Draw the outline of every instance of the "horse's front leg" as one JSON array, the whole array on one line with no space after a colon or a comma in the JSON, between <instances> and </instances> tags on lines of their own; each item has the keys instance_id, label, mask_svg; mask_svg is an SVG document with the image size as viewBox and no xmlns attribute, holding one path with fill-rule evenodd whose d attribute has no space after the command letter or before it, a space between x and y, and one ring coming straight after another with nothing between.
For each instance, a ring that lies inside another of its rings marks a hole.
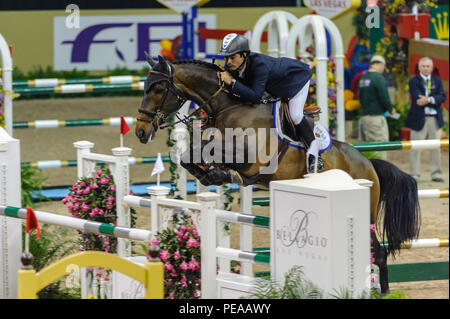
<instances>
[{"instance_id":1,"label":"horse's front leg","mask_svg":"<svg viewBox=\"0 0 450 319\"><path fill-rule=\"evenodd\" d=\"M205 186L207 186L211 185L207 177L207 173L203 168L202 169L198 163L194 163L191 161L193 153L192 149L185 151L181 156L180 163L180 165L190 173L197 179Z\"/></svg>"}]
</instances>

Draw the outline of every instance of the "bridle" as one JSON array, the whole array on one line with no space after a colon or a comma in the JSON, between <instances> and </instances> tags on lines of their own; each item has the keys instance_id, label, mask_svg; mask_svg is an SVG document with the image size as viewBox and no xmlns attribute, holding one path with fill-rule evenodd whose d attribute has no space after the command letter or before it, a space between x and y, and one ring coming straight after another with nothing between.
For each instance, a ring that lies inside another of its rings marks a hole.
<instances>
[{"instance_id":1,"label":"bridle","mask_svg":"<svg viewBox=\"0 0 450 319\"><path fill-rule=\"evenodd\" d=\"M169 92L173 93L177 99L177 109L181 108L181 107L187 100L183 93L175 84L173 80L173 76L171 66L169 66L169 74L157 71L151 70L149 74L153 74L164 77L163 79L154 83L155 84L161 82L167 82L168 84L165 89L163 97L161 100L160 104L156 107L156 111L150 111L146 110L142 107L138 109L138 112L156 118L157 122L156 126L160 127L160 122L162 123L166 120L166 115L161 111ZM138 117L137 120L138 121L149 123L153 123L153 120L150 120ZM150 91L151 87L150 85L146 92L146 94Z\"/></svg>"},{"instance_id":2,"label":"bridle","mask_svg":"<svg viewBox=\"0 0 450 319\"><path fill-rule=\"evenodd\" d=\"M165 89L163 97L160 103L156 108L156 111L148 111L141 107L137 111L152 117L154 118L150 120L138 117L137 121L152 123L156 117L156 126L160 129L162 129L173 126L179 123L183 123L188 126L191 126L190 123L191 118L202 111L206 112L209 118L214 116L204 108L223 90L226 91L224 82L222 82L218 73L219 89L212 95L196 110L183 118L181 118L176 114L178 121L164 125L160 125L166 121L166 115L162 111L162 107L164 104L169 92L173 93L177 99L177 103L176 110L180 109L184 103L189 99L184 96L184 93L178 88L174 82L172 70L172 66L168 63L169 69L169 74L157 71L151 70L150 73L158 76L162 76L164 78L152 84L155 84L161 82L169 82ZM147 94L151 89L151 85L145 93Z\"/></svg>"}]
</instances>

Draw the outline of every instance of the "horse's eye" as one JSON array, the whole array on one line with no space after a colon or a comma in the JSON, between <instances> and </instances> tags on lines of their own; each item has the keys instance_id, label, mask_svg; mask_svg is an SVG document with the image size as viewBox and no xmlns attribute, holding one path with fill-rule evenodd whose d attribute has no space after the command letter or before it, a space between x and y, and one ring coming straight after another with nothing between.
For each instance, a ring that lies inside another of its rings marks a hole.
<instances>
[{"instance_id":1,"label":"horse's eye","mask_svg":"<svg viewBox=\"0 0 450 319\"><path fill-rule=\"evenodd\" d=\"M154 94L162 94L164 90L162 86L154 86L153 90Z\"/></svg>"}]
</instances>

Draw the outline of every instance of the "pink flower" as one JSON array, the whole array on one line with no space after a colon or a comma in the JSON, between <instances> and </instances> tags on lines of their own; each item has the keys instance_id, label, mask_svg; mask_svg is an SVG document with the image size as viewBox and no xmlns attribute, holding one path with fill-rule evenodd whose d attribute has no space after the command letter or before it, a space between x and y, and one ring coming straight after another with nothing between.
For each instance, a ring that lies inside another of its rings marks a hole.
<instances>
[{"instance_id":1,"label":"pink flower","mask_svg":"<svg viewBox=\"0 0 450 319\"><path fill-rule=\"evenodd\" d=\"M89 209L90 208L89 205L88 205L84 203L81 205L81 208L83 212L87 212Z\"/></svg>"},{"instance_id":2,"label":"pink flower","mask_svg":"<svg viewBox=\"0 0 450 319\"><path fill-rule=\"evenodd\" d=\"M86 185L84 181L81 181L80 184L81 187L86 187Z\"/></svg>"},{"instance_id":3,"label":"pink flower","mask_svg":"<svg viewBox=\"0 0 450 319\"><path fill-rule=\"evenodd\" d=\"M113 185L110 187L111 191L116 191L116 189L115 185Z\"/></svg>"},{"instance_id":4,"label":"pink flower","mask_svg":"<svg viewBox=\"0 0 450 319\"><path fill-rule=\"evenodd\" d=\"M99 174L99 177L102 173L103 172L102 169L99 169L97 173L98 176Z\"/></svg>"},{"instance_id":5,"label":"pink flower","mask_svg":"<svg viewBox=\"0 0 450 319\"><path fill-rule=\"evenodd\" d=\"M101 184L103 185L108 183L110 179L109 177L104 177L100 179L100 184Z\"/></svg>"},{"instance_id":6,"label":"pink flower","mask_svg":"<svg viewBox=\"0 0 450 319\"><path fill-rule=\"evenodd\" d=\"M92 189L96 189L100 186L96 185L98 184L94 182L94 183L90 185L90 188Z\"/></svg>"},{"instance_id":7,"label":"pink flower","mask_svg":"<svg viewBox=\"0 0 450 319\"><path fill-rule=\"evenodd\" d=\"M177 277L177 275L178 275L174 269L173 268L170 274L171 277Z\"/></svg>"},{"instance_id":8,"label":"pink flower","mask_svg":"<svg viewBox=\"0 0 450 319\"><path fill-rule=\"evenodd\" d=\"M176 260L180 259L181 257L181 256L178 250L176 251L175 251L173 255Z\"/></svg>"},{"instance_id":9,"label":"pink flower","mask_svg":"<svg viewBox=\"0 0 450 319\"><path fill-rule=\"evenodd\" d=\"M375 232L375 224L370 224L370 230L371 232Z\"/></svg>"},{"instance_id":10,"label":"pink flower","mask_svg":"<svg viewBox=\"0 0 450 319\"><path fill-rule=\"evenodd\" d=\"M130 195L134 195L133 189L132 191L130 188Z\"/></svg>"},{"instance_id":11,"label":"pink flower","mask_svg":"<svg viewBox=\"0 0 450 319\"><path fill-rule=\"evenodd\" d=\"M184 262L180 264L179 268L183 270L186 270L190 268L188 263Z\"/></svg>"},{"instance_id":12,"label":"pink flower","mask_svg":"<svg viewBox=\"0 0 450 319\"><path fill-rule=\"evenodd\" d=\"M172 264L169 262L164 264L164 269L168 270L172 270L174 268Z\"/></svg>"},{"instance_id":13,"label":"pink flower","mask_svg":"<svg viewBox=\"0 0 450 319\"><path fill-rule=\"evenodd\" d=\"M188 286L187 283L187 279L185 275L183 275L182 280L181 278L180 282L183 287L187 287Z\"/></svg>"},{"instance_id":14,"label":"pink flower","mask_svg":"<svg viewBox=\"0 0 450 319\"><path fill-rule=\"evenodd\" d=\"M191 270L195 270L200 269L200 265L199 264L194 258L193 256L191 260L189 263L189 267Z\"/></svg>"},{"instance_id":15,"label":"pink flower","mask_svg":"<svg viewBox=\"0 0 450 319\"><path fill-rule=\"evenodd\" d=\"M151 241L150 245L158 245L161 241L161 239L159 238L155 238Z\"/></svg>"},{"instance_id":16,"label":"pink flower","mask_svg":"<svg viewBox=\"0 0 450 319\"><path fill-rule=\"evenodd\" d=\"M166 250L162 250L160 253L160 257L162 260L166 260L170 257L170 253Z\"/></svg>"},{"instance_id":17,"label":"pink flower","mask_svg":"<svg viewBox=\"0 0 450 319\"><path fill-rule=\"evenodd\" d=\"M200 243L196 239L192 238L190 239L186 242L186 246L189 247L198 248L200 247Z\"/></svg>"}]
</instances>

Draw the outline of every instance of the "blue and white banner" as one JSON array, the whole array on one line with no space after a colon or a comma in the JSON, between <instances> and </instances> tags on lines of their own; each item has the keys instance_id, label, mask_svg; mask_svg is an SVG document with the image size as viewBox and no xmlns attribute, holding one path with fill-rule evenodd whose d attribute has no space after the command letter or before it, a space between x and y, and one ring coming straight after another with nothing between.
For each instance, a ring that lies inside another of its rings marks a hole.
<instances>
[{"instance_id":1,"label":"blue and white banner","mask_svg":"<svg viewBox=\"0 0 450 319\"><path fill-rule=\"evenodd\" d=\"M161 49L159 42L163 40L171 40L182 34L182 21L181 15L157 15L83 16L81 10L79 26L67 23L67 16L54 17L54 70L71 70L75 68L79 70L100 70L113 69L119 66L131 69L141 69L144 65L146 60L144 51L148 51L151 55L156 57ZM216 54L216 45L215 40L198 40L196 46L199 52L211 54ZM216 28L216 14L199 14L198 19L198 27Z\"/></svg>"}]
</instances>

